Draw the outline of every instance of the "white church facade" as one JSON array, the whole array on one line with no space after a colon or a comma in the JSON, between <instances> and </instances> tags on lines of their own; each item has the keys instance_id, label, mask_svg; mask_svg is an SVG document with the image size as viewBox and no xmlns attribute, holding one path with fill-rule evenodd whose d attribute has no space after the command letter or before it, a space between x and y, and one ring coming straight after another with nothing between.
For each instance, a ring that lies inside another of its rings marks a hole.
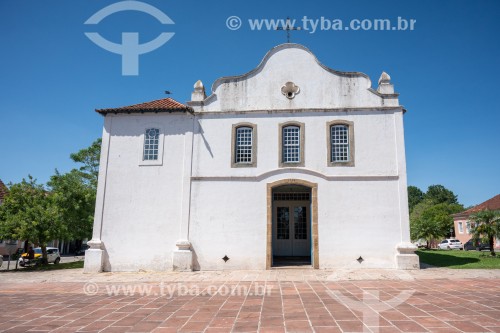
<instances>
[{"instance_id":1,"label":"white church facade","mask_svg":"<svg viewBox=\"0 0 500 333\"><path fill-rule=\"evenodd\" d=\"M376 89L372 89L370 79L364 74L356 72L339 72L322 65L308 49L298 44L282 44L270 50L255 69L243 75L221 78L215 81L208 97L202 82L196 82L190 102L182 104L170 98L125 107L95 110L104 116L104 123L97 198L93 234L85 260L85 272L150 270L169 271L254 269L262 270L281 265L299 264L318 269L353 268L384 268L419 269L419 261L410 242L403 120L404 108L400 105L389 76L383 72Z\"/></svg>"}]
</instances>

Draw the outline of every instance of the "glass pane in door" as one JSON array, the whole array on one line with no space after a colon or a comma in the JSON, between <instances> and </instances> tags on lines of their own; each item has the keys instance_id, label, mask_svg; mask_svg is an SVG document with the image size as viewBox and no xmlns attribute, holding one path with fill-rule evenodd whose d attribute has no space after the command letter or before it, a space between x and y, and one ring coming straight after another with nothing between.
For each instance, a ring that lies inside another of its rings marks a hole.
<instances>
[{"instance_id":1,"label":"glass pane in door","mask_svg":"<svg viewBox=\"0 0 500 333\"><path fill-rule=\"evenodd\" d=\"M307 239L307 224L306 207L294 207L294 231L295 239Z\"/></svg>"},{"instance_id":2,"label":"glass pane in door","mask_svg":"<svg viewBox=\"0 0 500 333\"><path fill-rule=\"evenodd\" d=\"M289 226L290 222L289 213L289 207L277 207L277 239L289 239L290 237L290 230Z\"/></svg>"}]
</instances>

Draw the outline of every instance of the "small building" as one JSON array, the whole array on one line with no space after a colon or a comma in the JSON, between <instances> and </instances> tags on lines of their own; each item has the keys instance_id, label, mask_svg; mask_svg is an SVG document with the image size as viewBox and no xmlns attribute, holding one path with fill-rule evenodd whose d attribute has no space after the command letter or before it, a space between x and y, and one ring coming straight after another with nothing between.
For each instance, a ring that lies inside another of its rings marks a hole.
<instances>
[{"instance_id":1,"label":"small building","mask_svg":"<svg viewBox=\"0 0 500 333\"><path fill-rule=\"evenodd\" d=\"M271 49L256 68L243 75L223 77L215 81L208 96L201 81L196 82L189 102L184 104L169 98L122 107L96 110L104 119L98 189L93 234L85 260L85 271L198 270L268 269L283 263L307 265L315 269L340 268L345 267L419 269L419 260L410 241L403 120L404 108L400 104L389 75L383 71L375 90L368 75L358 72L342 72L324 66L305 46L287 43Z\"/></svg>"},{"instance_id":2,"label":"small building","mask_svg":"<svg viewBox=\"0 0 500 333\"><path fill-rule=\"evenodd\" d=\"M499 194L482 203L475 206L460 213L452 215L454 220L454 224L455 238L459 240L464 244L472 238L471 228L475 227L474 226L474 222L470 220L470 216L475 213L485 210L500 210L500 194ZM500 248L500 240L496 238L495 243L495 248Z\"/></svg>"}]
</instances>

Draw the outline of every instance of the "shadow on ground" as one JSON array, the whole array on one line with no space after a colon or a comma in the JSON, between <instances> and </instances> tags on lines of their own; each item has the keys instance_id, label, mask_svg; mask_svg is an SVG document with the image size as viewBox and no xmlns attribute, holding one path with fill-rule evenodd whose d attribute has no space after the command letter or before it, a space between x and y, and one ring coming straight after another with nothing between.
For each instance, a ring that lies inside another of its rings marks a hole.
<instances>
[{"instance_id":1,"label":"shadow on ground","mask_svg":"<svg viewBox=\"0 0 500 333\"><path fill-rule=\"evenodd\" d=\"M421 251L418 253L420 261L422 268L428 268L428 266L443 267L447 267L462 266L467 264L478 263L481 259L474 258L453 256L448 254L441 254L434 251L431 252Z\"/></svg>"}]
</instances>

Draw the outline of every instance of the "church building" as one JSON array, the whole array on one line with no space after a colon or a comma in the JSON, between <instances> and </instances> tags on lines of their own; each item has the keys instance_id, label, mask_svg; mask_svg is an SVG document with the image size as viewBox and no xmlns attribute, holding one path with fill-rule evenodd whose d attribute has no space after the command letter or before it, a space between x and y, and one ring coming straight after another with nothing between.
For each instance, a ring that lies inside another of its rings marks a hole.
<instances>
[{"instance_id":1,"label":"church building","mask_svg":"<svg viewBox=\"0 0 500 333\"><path fill-rule=\"evenodd\" d=\"M336 71L320 63L311 51L302 45L288 43L272 48L256 68L243 75L223 77L215 81L207 95L203 82L196 82L189 102L184 104L169 98L129 106L96 110L104 119L98 189L93 234L85 260L85 272L146 270L151 271L232 270L241 269L264 270L280 266L301 265L315 269L358 268L382 268L419 269L419 260L410 241L403 119L406 110L400 104L389 75L383 71L375 89L368 76L362 73Z\"/></svg>"}]
</instances>

